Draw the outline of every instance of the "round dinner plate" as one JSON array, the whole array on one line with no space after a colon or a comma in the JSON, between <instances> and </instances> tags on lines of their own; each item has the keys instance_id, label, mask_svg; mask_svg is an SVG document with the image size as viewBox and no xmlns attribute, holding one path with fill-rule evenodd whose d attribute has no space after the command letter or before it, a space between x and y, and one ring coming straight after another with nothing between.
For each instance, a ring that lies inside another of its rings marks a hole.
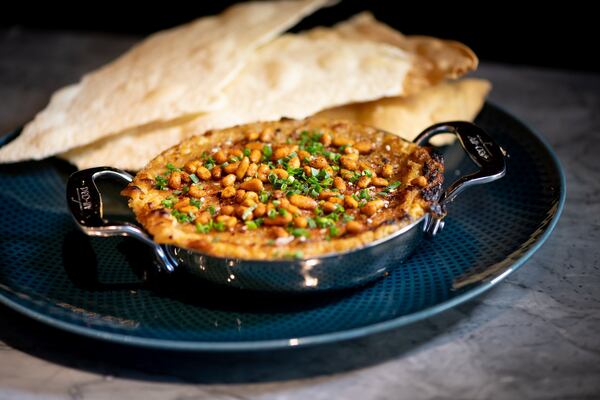
<instances>
[{"instance_id":1,"label":"round dinner plate","mask_svg":"<svg viewBox=\"0 0 600 400\"><path fill-rule=\"evenodd\" d=\"M153 273L151 250L128 238L89 238L78 231L66 208L64 183L74 167L57 159L0 166L0 302L35 319L75 333L121 343L160 348L213 351L273 349L337 341L361 336L401 326L433 315L464 302L487 290L524 264L550 234L561 213L565 198L565 178L555 154L543 138L505 111L487 102L476 121L509 153L506 176L501 180L467 190L450 206L444 230L433 239L425 241L407 261L400 263L391 258L389 262L397 264L389 275L365 287L339 292L286 296L227 289L196 281L191 283L185 276ZM472 167L456 144L445 149L448 182ZM118 188L111 188L104 201L113 217L132 218L118 193Z\"/></svg>"}]
</instances>

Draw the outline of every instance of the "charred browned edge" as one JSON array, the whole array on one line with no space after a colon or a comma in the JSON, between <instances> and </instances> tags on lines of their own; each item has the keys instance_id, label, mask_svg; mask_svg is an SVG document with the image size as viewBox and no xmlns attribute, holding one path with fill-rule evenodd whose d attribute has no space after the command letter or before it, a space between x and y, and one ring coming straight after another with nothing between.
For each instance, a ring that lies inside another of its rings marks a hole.
<instances>
[{"instance_id":1,"label":"charred browned edge","mask_svg":"<svg viewBox=\"0 0 600 400\"><path fill-rule=\"evenodd\" d=\"M445 169L444 164L443 155L434 149L432 148L427 148L429 156L429 159L424 163L422 173L426 177L428 184L421 192L423 199L429 203L431 212L442 214L445 210L441 209L437 203L441 195Z\"/></svg>"}]
</instances>

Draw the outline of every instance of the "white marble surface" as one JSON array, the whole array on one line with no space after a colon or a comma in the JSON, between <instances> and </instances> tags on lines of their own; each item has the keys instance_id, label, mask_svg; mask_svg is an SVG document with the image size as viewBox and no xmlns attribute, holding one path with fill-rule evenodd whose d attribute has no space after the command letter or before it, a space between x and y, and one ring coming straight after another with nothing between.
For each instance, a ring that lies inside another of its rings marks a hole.
<instances>
[{"instance_id":1,"label":"white marble surface","mask_svg":"<svg viewBox=\"0 0 600 400\"><path fill-rule=\"evenodd\" d=\"M134 349L81 338L41 325L0 306L0 399L99 399L103 398L186 399L431 399L600 398L600 175L600 75L488 64L484 63L477 74L495 83L491 98L542 132L555 148L567 173L568 191L566 208L553 235L526 265L486 295L442 315L408 327L340 344L266 353L229 355L202 355ZM27 32L14 29L0 32L0 131L6 131L27 121L43 106L53 90L76 79L81 73L108 60L131 44L132 38L89 34L82 37L67 33Z\"/></svg>"}]
</instances>

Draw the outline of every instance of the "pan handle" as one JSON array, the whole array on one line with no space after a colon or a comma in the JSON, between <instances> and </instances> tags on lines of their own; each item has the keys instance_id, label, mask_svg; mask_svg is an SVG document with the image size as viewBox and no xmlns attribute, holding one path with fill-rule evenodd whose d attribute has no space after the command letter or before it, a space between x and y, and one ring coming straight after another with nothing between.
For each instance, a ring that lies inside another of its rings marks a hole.
<instances>
[{"instance_id":1,"label":"pan handle","mask_svg":"<svg viewBox=\"0 0 600 400\"><path fill-rule=\"evenodd\" d=\"M425 229L433 237L443 226L443 220L446 214L446 205L465 189L471 186L491 182L503 177L506 172L506 151L499 145L481 128L471 122L461 121L453 121L433 125L418 135L413 141L418 145L425 145L431 137L444 133L451 133L456 135L463 149L474 163L479 167L478 171L461 177L450 185L442 194L438 202L440 209L433 213Z\"/></svg>"},{"instance_id":2,"label":"pan handle","mask_svg":"<svg viewBox=\"0 0 600 400\"><path fill-rule=\"evenodd\" d=\"M109 167L98 167L77 171L70 176L67 183L67 201L68 207L79 228L87 235L103 237L116 236L127 236L132 237L150 246L153 250L161 267L170 272L174 271L177 264L169 255L163 246L156 243L139 227L128 222L116 221L108 221L103 218L103 209L102 198L95 181L101 178L115 178L129 184L133 178L130 174L122 170Z\"/></svg>"}]
</instances>

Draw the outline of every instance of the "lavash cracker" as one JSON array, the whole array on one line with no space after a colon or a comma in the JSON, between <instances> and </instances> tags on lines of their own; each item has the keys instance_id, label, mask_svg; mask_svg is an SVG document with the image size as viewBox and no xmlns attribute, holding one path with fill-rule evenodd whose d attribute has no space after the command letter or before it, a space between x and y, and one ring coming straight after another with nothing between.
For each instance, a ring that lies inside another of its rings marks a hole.
<instances>
[{"instance_id":1,"label":"lavash cracker","mask_svg":"<svg viewBox=\"0 0 600 400\"><path fill-rule=\"evenodd\" d=\"M219 15L201 18L184 25L160 32L152 35L112 62L84 76L80 82L57 91L52 97L49 105L28 124L17 139L0 149L0 162L13 162L28 159L39 159L75 148L132 128L147 125L144 129L152 128L157 122L166 121L223 107L225 99L220 96L221 91L238 73L257 47L266 43L313 11L327 4L328 0L289 0L266 2L247 2L234 5Z\"/></svg>"}]
</instances>

